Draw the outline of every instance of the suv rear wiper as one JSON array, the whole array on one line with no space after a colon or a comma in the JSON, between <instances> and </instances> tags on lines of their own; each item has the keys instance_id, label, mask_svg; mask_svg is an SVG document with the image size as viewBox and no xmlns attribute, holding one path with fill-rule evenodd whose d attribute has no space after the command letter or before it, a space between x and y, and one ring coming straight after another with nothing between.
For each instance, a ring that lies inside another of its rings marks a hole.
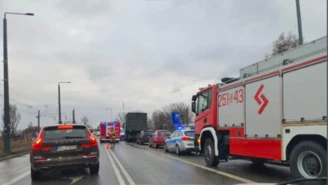
<instances>
[{"instance_id":1,"label":"suv rear wiper","mask_svg":"<svg viewBox=\"0 0 328 185\"><path fill-rule=\"evenodd\" d=\"M323 178L319 178L309 179L303 178L290 181L279 183L276 185L285 185L294 184L298 184L299 182L303 183L304 182L310 182L308 183L315 182L321 182L319 181L326 182L327 180L327 178L325 177L321 177Z\"/></svg>"},{"instance_id":2,"label":"suv rear wiper","mask_svg":"<svg viewBox=\"0 0 328 185\"><path fill-rule=\"evenodd\" d=\"M65 139L81 139L85 137L77 136L65 136Z\"/></svg>"}]
</instances>

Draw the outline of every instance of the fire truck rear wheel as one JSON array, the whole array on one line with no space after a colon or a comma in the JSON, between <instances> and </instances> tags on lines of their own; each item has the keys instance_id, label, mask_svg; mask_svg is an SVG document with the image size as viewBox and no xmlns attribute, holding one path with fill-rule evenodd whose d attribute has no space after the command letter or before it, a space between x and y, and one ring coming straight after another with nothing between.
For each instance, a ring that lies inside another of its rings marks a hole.
<instances>
[{"instance_id":1,"label":"fire truck rear wheel","mask_svg":"<svg viewBox=\"0 0 328 185\"><path fill-rule=\"evenodd\" d=\"M217 166L219 163L219 159L216 155L215 157L214 149L215 151L214 146L214 144L212 140L213 139L207 138L209 139L206 139L204 147L204 153L203 153L206 164L210 166Z\"/></svg>"},{"instance_id":2,"label":"fire truck rear wheel","mask_svg":"<svg viewBox=\"0 0 328 185\"><path fill-rule=\"evenodd\" d=\"M324 164L327 164L326 151L323 146L315 142L309 141L305 141L300 143L292 150L290 157L290 167L292 175L296 178L314 178L326 176L327 172L327 166Z\"/></svg>"}]
</instances>

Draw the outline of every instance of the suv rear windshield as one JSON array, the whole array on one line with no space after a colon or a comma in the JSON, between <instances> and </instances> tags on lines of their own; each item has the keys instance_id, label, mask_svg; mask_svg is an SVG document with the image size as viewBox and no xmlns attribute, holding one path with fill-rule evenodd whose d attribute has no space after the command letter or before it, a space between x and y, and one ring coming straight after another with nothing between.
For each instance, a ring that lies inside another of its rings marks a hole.
<instances>
[{"instance_id":1,"label":"suv rear windshield","mask_svg":"<svg viewBox=\"0 0 328 185\"><path fill-rule=\"evenodd\" d=\"M167 131L161 131L157 134L160 136L170 136L171 134L171 132Z\"/></svg>"},{"instance_id":2,"label":"suv rear windshield","mask_svg":"<svg viewBox=\"0 0 328 185\"><path fill-rule=\"evenodd\" d=\"M184 133L185 135L190 137L194 137L195 133L195 131L185 131Z\"/></svg>"},{"instance_id":3,"label":"suv rear windshield","mask_svg":"<svg viewBox=\"0 0 328 185\"><path fill-rule=\"evenodd\" d=\"M44 133L44 140L48 140L63 139L71 139L82 138L86 138L89 136L85 127L75 127L75 125L72 129L68 129L60 130L56 127L51 127L45 128Z\"/></svg>"}]
</instances>

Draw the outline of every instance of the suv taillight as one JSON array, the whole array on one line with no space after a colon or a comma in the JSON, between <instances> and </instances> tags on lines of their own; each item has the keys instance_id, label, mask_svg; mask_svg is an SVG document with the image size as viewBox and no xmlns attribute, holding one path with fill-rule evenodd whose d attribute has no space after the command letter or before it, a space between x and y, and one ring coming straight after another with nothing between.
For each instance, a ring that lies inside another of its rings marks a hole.
<instances>
[{"instance_id":1,"label":"suv taillight","mask_svg":"<svg viewBox=\"0 0 328 185\"><path fill-rule=\"evenodd\" d=\"M42 130L38 137L35 141L32 146L32 150L41 150L42 140L43 135L43 131Z\"/></svg>"},{"instance_id":2,"label":"suv taillight","mask_svg":"<svg viewBox=\"0 0 328 185\"><path fill-rule=\"evenodd\" d=\"M81 145L82 147L87 148L94 146L97 146L98 144L96 138L94 137L93 136L90 132L89 130L88 132L90 143L82 144Z\"/></svg>"}]
</instances>

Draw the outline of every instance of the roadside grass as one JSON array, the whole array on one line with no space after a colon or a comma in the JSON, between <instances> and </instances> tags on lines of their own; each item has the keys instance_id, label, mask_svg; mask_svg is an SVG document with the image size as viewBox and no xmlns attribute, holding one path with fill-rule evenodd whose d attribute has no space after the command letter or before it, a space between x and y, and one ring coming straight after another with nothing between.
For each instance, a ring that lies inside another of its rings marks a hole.
<instances>
[{"instance_id":1,"label":"roadside grass","mask_svg":"<svg viewBox=\"0 0 328 185\"><path fill-rule=\"evenodd\" d=\"M23 140L13 141L12 139L11 144L11 152L5 153L3 151L3 140L1 140L0 143L0 159L11 155L20 154L29 151L33 142L33 141L29 140L27 141Z\"/></svg>"}]
</instances>

